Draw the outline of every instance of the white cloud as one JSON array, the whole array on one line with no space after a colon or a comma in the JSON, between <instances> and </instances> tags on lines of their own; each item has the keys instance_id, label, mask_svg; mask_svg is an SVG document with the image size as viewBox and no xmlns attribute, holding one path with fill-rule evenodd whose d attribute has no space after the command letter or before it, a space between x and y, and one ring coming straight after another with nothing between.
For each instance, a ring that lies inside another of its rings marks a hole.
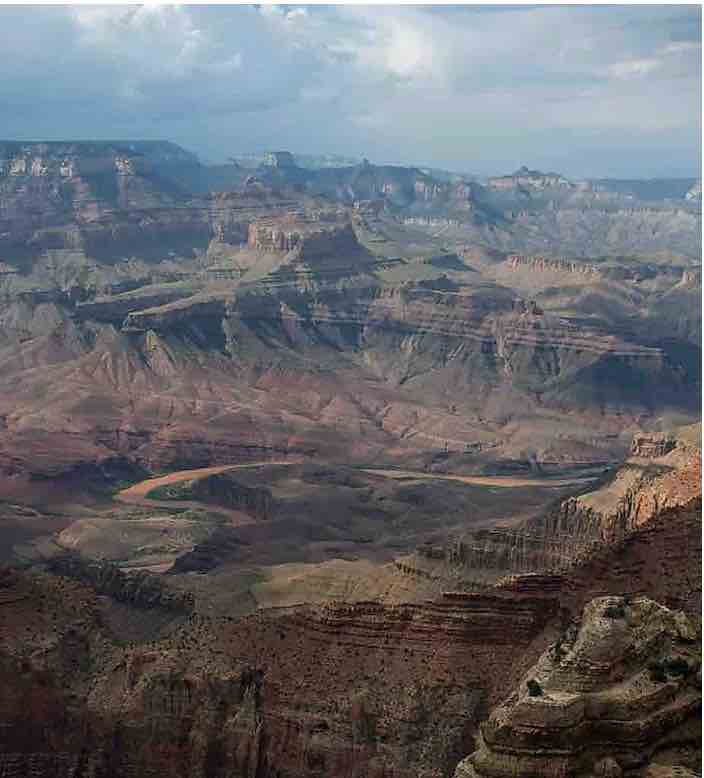
<instances>
[{"instance_id":1,"label":"white cloud","mask_svg":"<svg viewBox=\"0 0 704 778\"><path fill-rule=\"evenodd\" d=\"M644 166L655 158L696 166L699 153L700 99L700 10L689 7L646 6L485 8L473 6L442 7L366 6L149 6L0 8L0 96L6 133L27 137L114 136L168 137L221 158L236 151L275 145L305 152L336 151L488 171L489 166L505 166L518 154L528 163L557 152L556 138L571 148L575 167L600 159L632 160L641 146ZM630 157L614 153L625 144L633 153Z\"/></svg>"},{"instance_id":2,"label":"white cloud","mask_svg":"<svg viewBox=\"0 0 704 778\"><path fill-rule=\"evenodd\" d=\"M640 59L613 63L607 67L607 72L616 78L623 79L642 77L648 75L662 66L662 61L655 58L649 59Z\"/></svg>"},{"instance_id":3,"label":"white cloud","mask_svg":"<svg viewBox=\"0 0 704 778\"><path fill-rule=\"evenodd\" d=\"M680 41L668 43L661 50L662 54L667 55L679 55L691 52L699 53L701 50L701 43L697 41Z\"/></svg>"}]
</instances>

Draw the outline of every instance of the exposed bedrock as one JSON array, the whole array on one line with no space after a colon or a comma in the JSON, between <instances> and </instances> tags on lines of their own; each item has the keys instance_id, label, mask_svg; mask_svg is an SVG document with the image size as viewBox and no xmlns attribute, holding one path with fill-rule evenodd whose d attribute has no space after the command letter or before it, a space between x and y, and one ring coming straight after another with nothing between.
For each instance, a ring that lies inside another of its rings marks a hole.
<instances>
[{"instance_id":1,"label":"exposed bedrock","mask_svg":"<svg viewBox=\"0 0 704 778\"><path fill-rule=\"evenodd\" d=\"M483 729L478 752L460 768L498 776L558 776L564 764L585 768L585 775L619 775L597 771L605 764L638 768L672 764L666 743L677 743L682 765L697 757L699 733L687 729L697 714L698 689L691 686L698 647L694 626L701 593L701 502L664 513L613 547L604 547L562 576L519 576L485 595L449 594L430 604L395 606L367 603L276 609L237 620L196 618L159 640L121 644L109 628L110 607L85 586L60 577L16 573L0 576L0 677L1 763L7 775L74 776L77 764L85 778L174 775L180 778L224 778L233 774L263 778L355 777L430 778L452 775L458 762L477 749L472 738L492 707L495 711ZM530 698L525 681L536 680L544 694Z\"/></svg>"},{"instance_id":2,"label":"exposed bedrock","mask_svg":"<svg viewBox=\"0 0 704 778\"><path fill-rule=\"evenodd\" d=\"M43 441L37 464L50 455L49 439L61 433L73 451L104 457L107 449L127 454L148 467L197 466L241 460L244 449L273 451L287 448L333 450L334 440L311 426L327 403L340 404L340 414L331 406L322 421L357 438L359 445L389 446L393 439L419 449L439 449L450 439L461 450L502 434L497 428L512 417L522 423L568 406L586 426L592 412L617 429L628 424L636 411L694 403L696 397L660 349L641 346L617 335L593 331L518 303L509 289L471 290L436 289L418 284L394 287L365 286L317 289L241 289L234 293L188 292L177 283L156 285L76 305L22 302L7 310L4 321L17 332L1 353L8 425L6 440ZM35 400L52 381L77 390L60 394L49 408ZM227 407L226 428L195 422ZM252 405L249 381L261 382L257 402ZM466 409L452 412L450 394L462 399ZM67 459L58 445L54 470ZM280 419L280 403L297 415ZM406 413L399 403L428 407ZM17 447L1 457L23 459ZM647 381L633 398L629 393L638 381ZM360 439L358 424L374 433ZM252 408L240 412L239 396ZM191 408L190 395L204 401ZM438 425L421 419L436 414ZM22 401L9 403L10 396L18 394Z\"/></svg>"},{"instance_id":3,"label":"exposed bedrock","mask_svg":"<svg viewBox=\"0 0 704 778\"><path fill-rule=\"evenodd\" d=\"M570 534L579 542L599 541L612 542L624 536L634 529L645 524L663 509L685 504L695 497L701 490L701 452L697 447L662 436L649 437L640 435L634 438L632 449L635 454L614 474L613 478L596 491L569 498L544 518L532 523L531 529L542 529L546 535Z\"/></svg>"},{"instance_id":4,"label":"exposed bedrock","mask_svg":"<svg viewBox=\"0 0 704 778\"><path fill-rule=\"evenodd\" d=\"M331 341L368 351L389 376L419 372L421 368L471 369L468 384L482 380L509 381L517 388L541 393L553 403L564 393L578 404L593 403L590 392L598 371L607 371L607 362L614 362L613 378L598 379L605 397L610 394L609 383L620 384L629 374L635 382L641 376L672 372L665 355L659 348L641 346L617 334L595 330L559 317L545 315L536 307L503 289L451 291L410 284L391 288L373 286L305 291L291 288L238 294L228 306L228 317L236 328L241 320L248 328L266 327L267 336L294 345L299 337L306 346L313 337L322 345ZM679 392L676 379L668 391Z\"/></svg>"},{"instance_id":5,"label":"exposed bedrock","mask_svg":"<svg viewBox=\"0 0 704 778\"><path fill-rule=\"evenodd\" d=\"M52 558L48 564L49 569L55 574L85 583L92 587L97 593L111 597L118 602L127 604L134 607L147 609L158 608L180 612L189 612L193 607L192 595L171 591L163 582L159 576L141 572L126 574L117 566L105 560L90 560L73 553L65 553Z\"/></svg>"},{"instance_id":6,"label":"exposed bedrock","mask_svg":"<svg viewBox=\"0 0 704 778\"><path fill-rule=\"evenodd\" d=\"M654 436L639 434L634 439L632 450L637 453L610 475L605 476L596 488L562 500L547 511L511 528L500 527L476 531L448 546L435 549L418 549L415 562L405 559L402 564L409 574L431 574L441 578L454 571L468 588L483 588L503 575L564 570L600 544L614 544L649 522L664 509L685 505L701 492L701 453L697 447L668 435Z\"/></svg>"},{"instance_id":7,"label":"exposed bedrock","mask_svg":"<svg viewBox=\"0 0 704 778\"><path fill-rule=\"evenodd\" d=\"M76 318L80 320L91 320L111 323L117 326L121 326L129 314L138 312L142 310L166 305L176 300L189 296L188 292L181 286L177 284L170 285L166 284L157 287L143 287L137 292L127 292L116 295L98 296L90 300L80 303L76 306L75 313Z\"/></svg>"},{"instance_id":8,"label":"exposed bedrock","mask_svg":"<svg viewBox=\"0 0 704 778\"><path fill-rule=\"evenodd\" d=\"M532 272L545 273L558 273L572 275L584 276L591 279L600 277L599 267L587 263L568 260L551 258L538 255L528 256L513 254L506 259L506 263L512 270L525 269Z\"/></svg>"},{"instance_id":9,"label":"exposed bedrock","mask_svg":"<svg viewBox=\"0 0 704 778\"><path fill-rule=\"evenodd\" d=\"M617 777L647 766L656 753L674 744L696 748L699 740L701 697L701 656L696 629L683 613L672 611L647 598L597 597L585 607L578 627L568 628L527 673L517 691L493 711L481 726L477 750L457 767L454 778L560 778L567 775Z\"/></svg>"},{"instance_id":10,"label":"exposed bedrock","mask_svg":"<svg viewBox=\"0 0 704 778\"><path fill-rule=\"evenodd\" d=\"M165 333L183 324L190 325L196 330L200 325L204 326L206 332L222 332L220 321L225 312L226 302L222 299L215 298L205 295L198 295L179 299L167 304L128 313L125 319L123 329L132 332L153 330L159 333Z\"/></svg>"}]
</instances>

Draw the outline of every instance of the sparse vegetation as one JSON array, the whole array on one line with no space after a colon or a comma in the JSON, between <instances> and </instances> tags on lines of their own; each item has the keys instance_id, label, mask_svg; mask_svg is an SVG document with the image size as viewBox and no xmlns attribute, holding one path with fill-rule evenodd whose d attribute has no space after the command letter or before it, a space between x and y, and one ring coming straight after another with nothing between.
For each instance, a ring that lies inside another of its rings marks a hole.
<instances>
[{"instance_id":1,"label":"sparse vegetation","mask_svg":"<svg viewBox=\"0 0 704 778\"><path fill-rule=\"evenodd\" d=\"M626 615L625 605L621 604L608 606L604 611L604 617L611 619L624 619Z\"/></svg>"},{"instance_id":2,"label":"sparse vegetation","mask_svg":"<svg viewBox=\"0 0 704 778\"><path fill-rule=\"evenodd\" d=\"M665 668L668 675L679 677L684 677L688 676L692 669L688 661L680 656L675 658L668 658L665 662Z\"/></svg>"},{"instance_id":3,"label":"sparse vegetation","mask_svg":"<svg viewBox=\"0 0 704 778\"><path fill-rule=\"evenodd\" d=\"M150 490L145 496L149 499L164 501L172 500L177 501L186 501L195 499L192 489L193 480L163 485Z\"/></svg>"},{"instance_id":4,"label":"sparse vegetation","mask_svg":"<svg viewBox=\"0 0 704 778\"><path fill-rule=\"evenodd\" d=\"M655 683L665 683L667 680L667 676L664 668L661 662L651 662L648 666L650 680Z\"/></svg>"},{"instance_id":5,"label":"sparse vegetation","mask_svg":"<svg viewBox=\"0 0 704 778\"><path fill-rule=\"evenodd\" d=\"M659 683L665 683L671 678L687 678L691 675L695 674L699 668L696 662L691 664L688 660L682 657L669 657L662 660L651 662L648 666L650 679L654 682Z\"/></svg>"},{"instance_id":6,"label":"sparse vegetation","mask_svg":"<svg viewBox=\"0 0 704 778\"><path fill-rule=\"evenodd\" d=\"M527 682L527 687L529 696L536 697L543 696L543 691L542 687L539 682L535 679L529 679Z\"/></svg>"}]
</instances>

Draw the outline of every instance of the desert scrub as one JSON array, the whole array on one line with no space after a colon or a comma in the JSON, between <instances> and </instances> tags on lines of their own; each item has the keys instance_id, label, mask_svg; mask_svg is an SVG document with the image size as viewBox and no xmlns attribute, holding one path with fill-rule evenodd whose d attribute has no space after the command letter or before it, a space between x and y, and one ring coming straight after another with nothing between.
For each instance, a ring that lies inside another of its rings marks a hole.
<instances>
[{"instance_id":1,"label":"desert scrub","mask_svg":"<svg viewBox=\"0 0 704 778\"><path fill-rule=\"evenodd\" d=\"M695 674L700 670L700 665L697 661L690 664L688 660L682 657L669 657L659 661L651 662L648 666L649 675L651 680L658 683L665 683L671 678L687 679L691 675Z\"/></svg>"},{"instance_id":2,"label":"desert scrub","mask_svg":"<svg viewBox=\"0 0 704 778\"><path fill-rule=\"evenodd\" d=\"M527 686L529 696L534 697L543 696L543 691L542 687L539 682L535 679L529 679L526 684Z\"/></svg>"},{"instance_id":3,"label":"desert scrub","mask_svg":"<svg viewBox=\"0 0 704 778\"><path fill-rule=\"evenodd\" d=\"M604 611L604 617L611 619L625 619L626 613L625 607L622 603L617 605L611 605L607 607Z\"/></svg>"}]
</instances>

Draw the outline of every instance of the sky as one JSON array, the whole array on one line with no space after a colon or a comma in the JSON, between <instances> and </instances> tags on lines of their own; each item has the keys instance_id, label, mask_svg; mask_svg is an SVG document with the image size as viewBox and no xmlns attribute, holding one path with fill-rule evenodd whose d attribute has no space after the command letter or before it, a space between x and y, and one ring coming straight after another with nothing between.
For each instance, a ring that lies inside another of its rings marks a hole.
<instances>
[{"instance_id":1,"label":"sky","mask_svg":"<svg viewBox=\"0 0 704 778\"><path fill-rule=\"evenodd\" d=\"M405 163L486 175L511 172L522 164L575 177L638 177L699 176L701 165L701 8L697 6L142 6L0 6L0 134L7 139L168 139L212 161L276 148L297 153L366 156L373 162Z\"/></svg>"}]
</instances>

